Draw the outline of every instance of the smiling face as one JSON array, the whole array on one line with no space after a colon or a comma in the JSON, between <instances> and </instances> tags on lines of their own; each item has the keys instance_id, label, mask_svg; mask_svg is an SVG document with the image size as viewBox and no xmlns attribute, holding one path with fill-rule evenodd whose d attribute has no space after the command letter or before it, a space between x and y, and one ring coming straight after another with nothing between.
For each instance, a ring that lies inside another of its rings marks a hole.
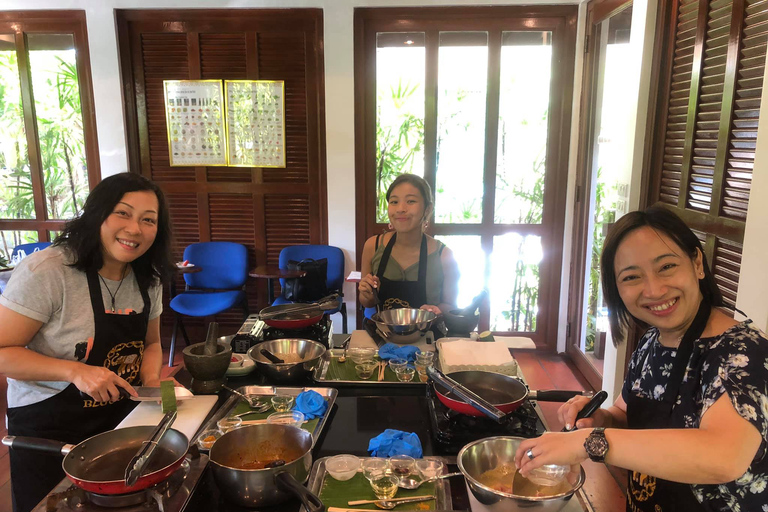
<instances>
[{"instance_id":1,"label":"smiling face","mask_svg":"<svg viewBox=\"0 0 768 512\"><path fill-rule=\"evenodd\" d=\"M614 268L619 294L628 312L638 319L659 329L664 343L675 343L678 337L682 336L695 317L702 297L699 285L699 278L703 277L703 266L701 253L693 260L669 237L646 226L629 233L619 245L614 262Z\"/></svg>"},{"instance_id":2,"label":"smiling face","mask_svg":"<svg viewBox=\"0 0 768 512\"><path fill-rule=\"evenodd\" d=\"M399 232L408 232L416 229L421 230L423 222L429 212L426 212L425 201L417 187L407 182L403 182L392 190L389 197L388 208L388 213L389 219L395 230Z\"/></svg>"},{"instance_id":3,"label":"smiling face","mask_svg":"<svg viewBox=\"0 0 768 512\"><path fill-rule=\"evenodd\" d=\"M102 224L100 232L104 267L122 270L124 264L134 261L145 253L152 245L157 234L157 226L159 206L156 194L151 191L138 191L126 193L114 207L112 212Z\"/></svg>"}]
</instances>

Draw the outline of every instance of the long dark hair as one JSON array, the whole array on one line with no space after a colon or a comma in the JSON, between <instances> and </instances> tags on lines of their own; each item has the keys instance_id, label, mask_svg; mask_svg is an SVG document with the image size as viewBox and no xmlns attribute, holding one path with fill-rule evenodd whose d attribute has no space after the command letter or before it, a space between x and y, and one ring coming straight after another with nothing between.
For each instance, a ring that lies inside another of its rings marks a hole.
<instances>
[{"instance_id":1,"label":"long dark hair","mask_svg":"<svg viewBox=\"0 0 768 512\"><path fill-rule=\"evenodd\" d=\"M600 260L601 276L604 299L607 304L611 329L614 340L622 338L631 318L636 324L643 325L640 321L629 313L619 294L614 267L615 256L619 246L626 236L639 228L647 226L655 231L667 235L693 261L701 251L704 274L704 278L699 279L699 287L704 300L712 307L722 306L722 296L708 263L699 240L687 225L674 213L666 208L655 206L642 211L634 211L623 216L614 224L605 240Z\"/></svg>"},{"instance_id":2,"label":"long dark hair","mask_svg":"<svg viewBox=\"0 0 768 512\"><path fill-rule=\"evenodd\" d=\"M421 194L425 204L425 216L434 202L430 185L421 177L417 175L408 173L402 173L389 186L386 193L386 200L389 201L392 191L401 184L408 183L417 188Z\"/></svg>"},{"instance_id":3,"label":"long dark hair","mask_svg":"<svg viewBox=\"0 0 768 512\"><path fill-rule=\"evenodd\" d=\"M98 271L104 264L101 239L101 226L114 209L122 197L127 193L139 191L152 191L157 197L159 206L156 237L153 243L145 253L131 263L138 284L146 289L156 280L164 281L169 275L172 267L171 248L171 233L168 207L162 190L150 180L138 174L125 172L105 178L92 190L87 199L82 212L79 216L67 222L63 231L54 241L53 245L66 247L71 251L74 257L73 267L84 272L90 270Z\"/></svg>"}]
</instances>

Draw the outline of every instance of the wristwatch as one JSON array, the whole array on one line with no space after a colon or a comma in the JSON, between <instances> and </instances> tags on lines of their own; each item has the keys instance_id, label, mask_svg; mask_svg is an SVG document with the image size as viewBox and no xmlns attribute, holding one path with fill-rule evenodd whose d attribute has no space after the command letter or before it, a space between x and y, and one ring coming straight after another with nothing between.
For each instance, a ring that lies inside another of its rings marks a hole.
<instances>
[{"instance_id":1,"label":"wristwatch","mask_svg":"<svg viewBox=\"0 0 768 512\"><path fill-rule=\"evenodd\" d=\"M603 463L609 448L607 440L604 433L605 428L594 428L585 441L583 445L590 459L593 461Z\"/></svg>"}]
</instances>

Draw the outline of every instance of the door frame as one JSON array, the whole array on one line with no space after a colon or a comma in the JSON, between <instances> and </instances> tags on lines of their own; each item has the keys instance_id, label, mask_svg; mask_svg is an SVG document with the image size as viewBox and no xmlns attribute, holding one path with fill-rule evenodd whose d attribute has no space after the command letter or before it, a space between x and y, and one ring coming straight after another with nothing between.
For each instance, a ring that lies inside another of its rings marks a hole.
<instances>
[{"instance_id":1,"label":"door frame","mask_svg":"<svg viewBox=\"0 0 768 512\"><path fill-rule=\"evenodd\" d=\"M582 334L581 318L584 301L585 284L584 279L589 259L586 253L589 235L592 177L591 164L594 153L594 145L590 143L598 114L597 107L597 84L594 80L595 67L599 65L599 41L595 34L597 25L629 7L633 0L590 0L587 5L586 34L582 95L580 109L579 134L573 238L569 292L568 321L566 332L566 352L571 358L576 366L594 389L602 389L602 376L578 347Z\"/></svg>"}]
</instances>

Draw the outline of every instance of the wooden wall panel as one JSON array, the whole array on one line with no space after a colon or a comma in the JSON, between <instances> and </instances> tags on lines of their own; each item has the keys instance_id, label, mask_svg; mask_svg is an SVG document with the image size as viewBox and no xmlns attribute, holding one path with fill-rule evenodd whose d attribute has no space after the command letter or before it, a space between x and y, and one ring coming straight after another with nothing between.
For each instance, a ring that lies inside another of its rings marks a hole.
<instances>
[{"instance_id":1,"label":"wooden wall panel","mask_svg":"<svg viewBox=\"0 0 768 512\"><path fill-rule=\"evenodd\" d=\"M250 266L277 262L280 250L287 245L310 243L327 243L327 224L324 149L322 30L322 11L318 9L216 10L117 10L117 16L126 110L126 119L131 170L154 179L167 194L174 223L174 257L180 259L186 245L199 241L231 241L244 244L248 249ZM287 169L220 167L170 167L162 82L171 79L245 79L284 80L286 92L285 114L286 123ZM266 306L264 283L252 281L247 286L250 310ZM223 325L222 333L233 332L242 322L242 313L237 310L216 317ZM192 327L202 327L204 322L191 322Z\"/></svg>"}]
</instances>

